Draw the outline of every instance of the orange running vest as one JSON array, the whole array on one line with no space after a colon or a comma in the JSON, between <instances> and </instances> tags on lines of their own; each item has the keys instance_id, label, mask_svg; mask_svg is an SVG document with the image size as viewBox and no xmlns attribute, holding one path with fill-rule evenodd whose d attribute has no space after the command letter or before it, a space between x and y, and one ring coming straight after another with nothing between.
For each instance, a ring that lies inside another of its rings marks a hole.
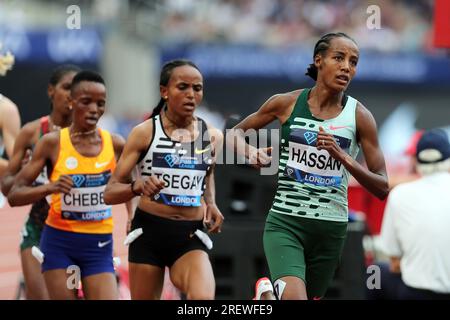
<instances>
[{"instance_id":1,"label":"orange running vest","mask_svg":"<svg viewBox=\"0 0 450 320\"><path fill-rule=\"evenodd\" d=\"M72 144L70 137L69 128L65 128L60 131L60 148L57 160L50 177L51 182L57 181L61 175L70 175L73 182L73 186L69 194L56 193L51 195L51 200L49 214L46 221L46 224L57 229L72 232L94 234L108 234L113 232L113 223L111 206L105 204L103 196L105 187L116 165L114 150L111 136L109 132L105 130L99 129L102 140L102 150L97 156L91 157L86 157L80 154Z\"/></svg>"}]
</instances>

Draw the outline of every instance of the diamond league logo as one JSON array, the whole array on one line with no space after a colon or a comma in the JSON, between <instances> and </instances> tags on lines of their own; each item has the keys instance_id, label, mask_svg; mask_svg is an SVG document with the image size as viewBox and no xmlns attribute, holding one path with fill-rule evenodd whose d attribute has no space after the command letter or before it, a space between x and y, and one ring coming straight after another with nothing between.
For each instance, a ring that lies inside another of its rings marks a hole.
<instances>
[{"instance_id":1,"label":"diamond league logo","mask_svg":"<svg viewBox=\"0 0 450 320\"><path fill-rule=\"evenodd\" d=\"M72 180L76 187L80 187L84 182L86 179L84 175L73 175L72 178Z\"/></svg>"},{"instance_id":2,"label":"diamond league logo","mask_svg":"<svg viewBox=\"0 0 450 320\"><path fill-rule=\"evenodd\" d=\"M170 167L172 167L177 164L178 164L180 159L179 156L174 155L170 154L169 154L165 156L164 159Z\"/></svg>"},{"instance_id":3,"label":"diamond league logo","mask_svg":"<svg viewBox=\"0 0 450 320\"><path fill-rule=\"evenodd\" d=\"M312 144L317 140L317 134L316 132L306 131L304 134L305 140L306 138L307 143L311 145Z\"/></svg>"},{"instance_id":4,"label":"diamond league logo","mask_svg":"<svg viewBox=\"0 0 450 320\"><path fill-rule=\"evenodd\" d=\"M292 175L294 171L292 168L287 168L287 171L288 175Z\"/></svg>"}]
</instances>

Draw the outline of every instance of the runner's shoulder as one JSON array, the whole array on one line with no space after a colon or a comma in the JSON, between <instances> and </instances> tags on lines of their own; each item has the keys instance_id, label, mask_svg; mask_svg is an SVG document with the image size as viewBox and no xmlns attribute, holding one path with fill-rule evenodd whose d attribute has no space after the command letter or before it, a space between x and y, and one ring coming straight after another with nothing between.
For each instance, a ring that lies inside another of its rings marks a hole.
<instances>
[{"instance_id":1,"label":"runner's shoulder","mask_svg":"<svg viewBox=\"0 0 450 320\"><path fill-rule=\"evenodd\" d=\"M283 93L279 93L274 95L266 101L266 102L260 110L265 113L275 114L278 118L284 118L286 115L291 113L291 107L293 107L299 96L304 89L300 89L292 91Z\"/></svg>"},{"instance_id":2,"label":"runner's shoulder","mask_svg":"<svg viewBox=\"0 0 450 320\"><path fill-rule=\"evenodd\" d=\"M40 131L40 119L36 119L25 124L21 129L19 133L21 136L27 138L32 144L35 136L39 137Z\"/></svg>"},{"instance_id":3,"label":"runner's shoulder","mask_svg":"<svg viewBox=\"0 0 450 320\"><path fill-rule=\"evenodd\" d=\"M153 123L153 118L150 118L135 126L131 131L127 139L127 143L130 142L134 145L143 150L147 148L149 144L153 137L154 132Z\"/></svg>"},{"instance_id":4,"label":"runner's shoulder","mask_svg":"<svg viewBox=\"0 0 450 320\"><path fill-rule=\"evenodd\" d=\"M283 93L279 93L272 96L268 101L269 104L275 108L279 108L280 107L284 108L288 105L291 105L296 102L296 101L301 93L304 89L300 89L292 91Z\"/></svg>"},{"instance_id":5,"label":"runner's shoulder","mask_svg":"<svg viewBox=\"0 0 450 320\"><path fill-rule=\"evenodd\" d=\"M51 147L59 145L60 141L60 130L56 130L48 133L42 136L39 143L43 144L46 147Z\"/></svg>"}]
</instances>

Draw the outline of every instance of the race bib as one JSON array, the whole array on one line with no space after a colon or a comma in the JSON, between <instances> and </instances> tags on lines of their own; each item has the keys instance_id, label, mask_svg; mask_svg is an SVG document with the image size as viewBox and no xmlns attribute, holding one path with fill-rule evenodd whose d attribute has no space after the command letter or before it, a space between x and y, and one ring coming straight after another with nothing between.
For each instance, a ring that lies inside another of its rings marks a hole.
<instances>
[{"instance_id":1,"label":"race bib","mask_svg":"<svg viewBox=\"0 0 450 320\"><path fill-rule=\"evenodd\" d=\"M110 205L105 204L104 199L104 192L106 184L111 176L111 171L98 174L83 174L71 175L74 186L68 194L61 194L61 213L63 219L89 221L97 221L106 219L111 217L112 213Z\"/></svg>"},{"instance_id":2,"label":"race bib","mask_svg":"<svg viewBox=\"0 0 450 320\"><path fill-rule=\"evenodd\" d=\"M199 157L188 157L170 154L155 153L153 160L152 174L160 180L164 181L165 187L160 193L154 196L154 200L167 205L180 206L201 206L201 197L203 193L203 187L207 164L203 163Z\"/></svg>"},{"instance_id":3,"label":"race bib","mask_svg":"<svg viewBox=\"0 0 450 320\"><path fill-rule=\"evenodd\" d=\"M294 129L291 133L289 140L289 157L284 171L284 175L293 179L299 182L320 186L339 186L342 182L344 167L341 162L335 159L325 150L319 150L316 148L317 138L317 132L303 129ZM348 153L351 142L351 139L334 135L333 137L341 148Z\"/></svg>"}]
</instances>

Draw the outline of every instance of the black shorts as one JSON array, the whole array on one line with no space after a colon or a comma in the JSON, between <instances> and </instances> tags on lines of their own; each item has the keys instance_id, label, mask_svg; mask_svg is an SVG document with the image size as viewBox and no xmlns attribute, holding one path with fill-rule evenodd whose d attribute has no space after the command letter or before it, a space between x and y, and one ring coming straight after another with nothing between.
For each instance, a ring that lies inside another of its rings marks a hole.
<instances>
[{"instance_id":1,"label":"black shorts","mask_svg":"<svg viewBox=\"0 0 450 320\"><path fill-rule=\"evenodd\" d=\"M134 240L129 246L128 262L155 265L163 268L166 266L171 267L179 257L192 250L202 250L206 252L207 248L194 233L197 229L202 230L203 226L202 221L192 221L168 219L149 213L137 208L132 223L131 229L134 230L139 228L143 228L143 234Z\"/></svg>"}]
</instances>

